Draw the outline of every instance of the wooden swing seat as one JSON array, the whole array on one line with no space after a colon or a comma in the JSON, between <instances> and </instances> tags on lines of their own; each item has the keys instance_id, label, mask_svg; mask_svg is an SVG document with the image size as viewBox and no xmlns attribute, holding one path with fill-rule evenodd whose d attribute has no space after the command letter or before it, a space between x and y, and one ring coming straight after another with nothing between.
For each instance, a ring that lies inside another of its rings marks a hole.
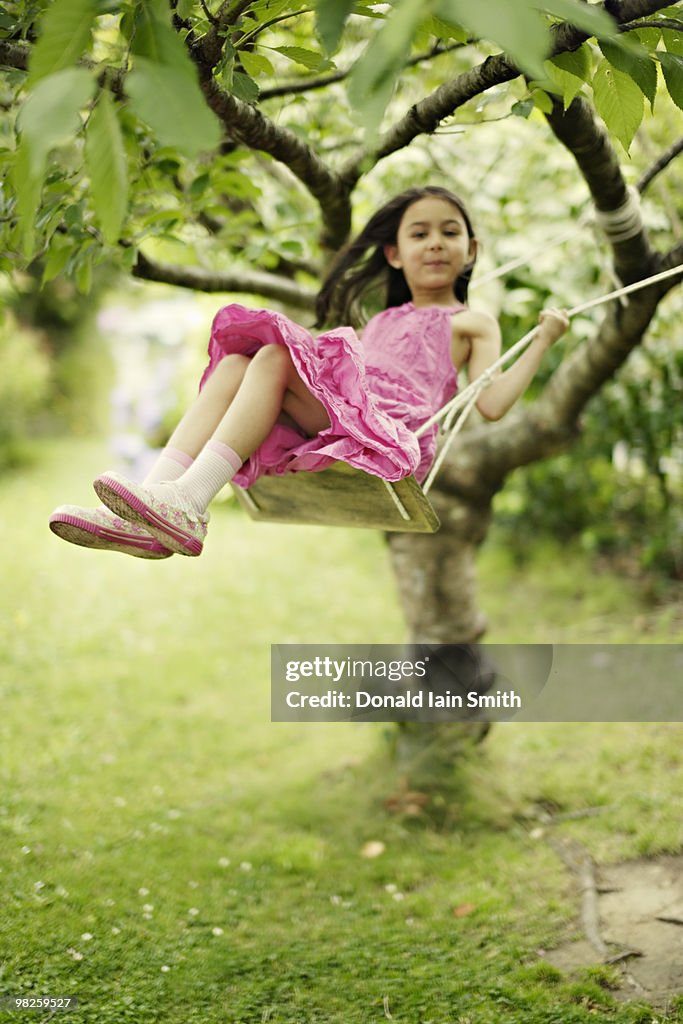
<instances>
[{"instance_id":1,"label":"wooden swing seat","mask_svg":"<svg viewBox=\"0 0 683 1024\"><path fill-rule=\"evenodd\" d=\"M413 476L392 483L337 461L327 469L317 472L300 472L274 476L262 476L248 489L232 486L240 503L254 520L298 524L358 527L403 532L435 533L439 528L440 522L432 506Z\"/></svg>"}]
</instances>

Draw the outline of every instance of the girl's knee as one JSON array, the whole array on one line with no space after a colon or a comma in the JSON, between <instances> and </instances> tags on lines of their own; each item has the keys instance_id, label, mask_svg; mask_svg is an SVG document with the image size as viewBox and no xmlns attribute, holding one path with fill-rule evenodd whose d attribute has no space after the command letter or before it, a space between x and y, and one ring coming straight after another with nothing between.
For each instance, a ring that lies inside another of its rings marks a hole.
<instances>
[{"instance_id":1,"label":"girl's knee","mask_svg":"<svg viewBox=\"0 0 683 1024\"><path fill-rule=\"evenodd\" d=\"M240 354L230 354L223 357L216 365L207 383L212 389L225 390L232 396L239 387L249 365L249 358Z\"/></svg>"},{"instance_id":2,"label":"girl's knee","mask_svg":"<svg viewBox=\"0 0 683 1024\"><path fill-rule=\"evenodd\" d=\"M223 357L217 365L212 376L227 384L234 384L235 381L240 382L248 367L250 361L248 357L237 353L233 353Z\"/></svg>"},{"instance_id":3,"label":"girl's knee","mask_svg":"<svg viewBox=\"0 0 683 1024\"><path fill-rule=\"evenodd\" d=\"M214 373L219 373L222 375L230 375L241 372L244 373L249 365L250 359L244 355L236 353L232 353L223 357L217 365Z\"/></svg>"},{"instance_id":4,"label":"girl's knee","mask_svg":"<svg viewBox=\"0 0 683 1024\"><path fill-rule=\"evenodd\" d=\"M284 345L276 344L267 344L260 348L253 358L253 362L257 363L260 371L264 370L274 374L287 376L293 368L293 364L288 350Z\"/></svg>"}]
</instances>

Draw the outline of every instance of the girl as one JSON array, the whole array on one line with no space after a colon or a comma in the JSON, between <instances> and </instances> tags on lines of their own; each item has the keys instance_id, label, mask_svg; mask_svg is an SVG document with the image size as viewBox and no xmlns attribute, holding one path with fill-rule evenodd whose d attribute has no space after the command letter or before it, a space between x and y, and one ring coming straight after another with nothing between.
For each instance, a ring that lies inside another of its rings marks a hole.
<instances>
[{"instance_id":1,"label":"girl","mask_svg":"<svg viewBox=\"0 0 683 1024\"><path fill-rule=\"evenodd\" d=\"M110 471L98 477L93 486L106 508L59 507L49 519L52 531L72 543L150 558L200 554L207 529L209 502L228 481L247 487L261 474L320 469L339 459L391 481L413 474L423 480L435 454L437 426L417 440L413 432L456 392L458 373L465 365L473 381L499 356L501 340L494 318L466 307L468 285L478 246L467 211L458 197L439 186L409 189L380 209L336 261L317 298L317 327L336 317L344 323L358 322L360 301L372 286L385 279L385 309L366 324L361 341L351 326L327 330L316 337L281 314L232 304L218 311L212 326L208 365L201 382L199 395L181 421L143 485ZM562 311L541 312L537 334L522 356L481 394L476 405L485 418L497 421L526 389L549 346L567 330L568 318Z\"/></svg>"}]
</instances>

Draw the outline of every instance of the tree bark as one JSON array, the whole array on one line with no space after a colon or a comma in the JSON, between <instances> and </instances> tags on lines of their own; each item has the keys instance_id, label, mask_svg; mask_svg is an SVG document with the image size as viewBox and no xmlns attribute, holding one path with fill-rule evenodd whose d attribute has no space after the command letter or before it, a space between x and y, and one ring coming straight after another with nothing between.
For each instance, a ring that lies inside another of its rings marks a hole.
<instances>
[{"instance_id":1,"label":"tree bark","mask_svg":"<svg viewBox=\"0 0 683 1024\"><path fill-rule=\"evenodd\" d=\"M283 276L258 270L212 271L194 266L174 265L152 260L139 251L132 272L134 277L145 280L159 282L208 293L221 292L237 292L252 293L281 302L299 310L313 311L316 292L306 288Z\"/></svg>"},{"instance_id":2,"label":"tree bark","mask_svg":"<svg viewBox=\"0 0 683 1024\"><path fill-rule=\"evenodd\" d=\"M491 520L490 501L482 504L453 497L442 492L430 496L443 525L437 534L393 534L389 537L390 555L394 572L399 583L399 592L411 642L446 644L477 641L485 632L487 624L477 602L475 561L478 549L486 536Z\"/></svg>"}]
</instances>

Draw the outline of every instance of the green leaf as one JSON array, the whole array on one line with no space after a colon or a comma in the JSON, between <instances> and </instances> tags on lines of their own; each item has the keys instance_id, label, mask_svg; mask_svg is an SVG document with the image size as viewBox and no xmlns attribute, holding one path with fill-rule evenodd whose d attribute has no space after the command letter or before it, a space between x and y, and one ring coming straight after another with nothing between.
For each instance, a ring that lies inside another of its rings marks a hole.
<instances>
[{"instance_id":1,"label":"green leaf","mask_svg":"<svg viewBox=\"0 0 683 1024\"><path fill-rule=\"evenodd\" d=\"M549 27L540 13L526 4L512 4L507 0L486 0L473 3L469 0L437 0L437 14L446 20L465 27L478 38L487 40L498 45L521 69L538 80L543 77L543 61L547 56L551 45Z\"/></svg>"},{"instance_id":2,"label":"green leaf","mask_svg":"<svg viewBox=\"0 0 683 1024\"><path fill-rule=\"evenodd\" d=\"M533 101L536 108L546 114L552 114L553 106L552 100L548 94L543 89L535 88L530 91L530 96Z\"/></svg>"},{"instance_id":3,"label":"green leaf","mask_svg":"<svg viewBox=\"0 0 683 1024\"><path fill-rule=\"evenodd\" d=\"M92 285L92 248L88 248L80 254L75 270L74 276L77 289L81 294L88 294Z\"/></svg>"},{"instance_id":4,"label":"green leaf","mask_svg":"<svg viewBox=\"0 0 683 1024\"><path fill-rule=\"evenodd\" d=\"M136 249L132 246L130 246L119 252L120 263L123 270L129 273L131 273L136 262L138 254Z\"/></svg>"},{"instance_id":5,"label":"green leaf","mask_svg":"<svg viewBox=\"0 0 683 1024\"><path fill-rule=\"evenodd\" d=\"M516 102L511 109L511 113L515 116L521 117L527 120L535 108L534 101L529 97L526 98Z\"/></svg>"},{"instance_id":6,"label":"green leaf","mask_svg":"<svg viewBox=\"0 0 683 1024\"><path fill-rule=\"evenodd\" d=\"M659 51L658 54L667 88L672 99L679 108L683 109L683 57L676 54Z\"/></svg>"},{"instance_id":7,"label":"green leaf","mask_svg":"<svg viewBox=\"0 0 683 1024\"><path fill-rule=\"evenodd\" d=\"M246 74L252 78L256 78L259 74L274 75L274 69L272 64L265 55L256 52L246 51L238 51L240 62Z\"/></svg>"},{"instance_id":8,"label":"green leaf","mask_svg":"<svg viewBox=\"0 0 683 1024\"><path fill-rule=\"evenodd\" d=\"M628 38L634 37L645 50L652 53L656 50L662 36L661 30L654 28L645 28L632 31L628 34Z\"/></svg>"},{"instance_id":9,"label":"green leaf","mask_svg":"<svg viewBox=\"0 0 683 1024\"><path fill-rule=\"evenodd\" d=\"M425 21L425 26L430 34L442 40L448 40L452 39L458 42L466 43L468 39L468 34L461 26L455 25L434 16Z\"/></svg>"},{"instance_id":10,"label":"green leaf","mask_svg":"<svg viewBox=\"0 0 683 1024\"><path fill-rule=\"evenodd\" d=\"M111 245L118 241L127 210L128 176L126 156L122 135L114 105L107 91L103 91L88 122L86 132L85 155L94 206L105 242Z\"/></svg>"},{"instance_id":11,"label":"green leaf","mask_svg":"<svg viewBox=\"0 0 683 1024\"><path fill-rule=\"evenodd\" d=\"M248 75L238 71L234 71L231 79L230 90L234 96L246 103L253 104L258 100L260 90L258 84Z\"/></svg>"},{"instance_id":12,"label":"green leaf","mask_svg":"<svg viewBox=\"0 0 683 1024\"><path fill-rule=\"evenodd\" d=\"M297 46L279 46L274 49L288 59L310 70L319 70L322 65L326 64L326 60L321 54L309 49Z\"/></svg>"},{"instance_id":13,"label":"green leaf","mask_svg":"<svg viewBox=\"0 0 683 1024\"><path fill-rule=\"evenodd\" d=\"M251 24L251 19L254 19L258 25L269 23L294 6L291 0L256 0L256 2L249 5L249 15L250 21L246 24Z\"/></svg>"},{"instance_id":14,"label":"green leaf","mask_svg":"<svg viewBox=\"0 0 683 1024\"><path fill-rule=\"evenodd\" d=\"M662 33L662 38L668 52L681 56L683 56L683 31L663 30Z\"/></svg>"},{"instance_id":15,"label":"green leaf","mask_svg":"<svg viewBox=\"0 0 683 1024\"><path fill-rule=\"evenodd\" d=\"M592 73L592 68L591 51L585 43L576 50L567 52L554 56L549 63L583 82L587 82L590 78Z\"/></svg>"},{"instance_id":16,"label":"green leaf","mask_svg":"<svg viewBox=\"0 0 683 1024\"><path fill-rule=\"evenodd\" d=\"M76 64L89 44L91 36L91 30L96 11L94 0L55 0L47 9L40 23L40 37L31 54L27 84L29 88L42 79L60 70Z\"/></svg>"},{"instance_id":17,"label":"green leaf","mask_svg":"<svg viewBox=\"0 0 683 1024\"><path fill-rule=\"evenodd\" d=\"M214 178L214 190L216 194L224 193L234 197L241 197L251 199L260 197L261 191L252 178L238 170L234 169L221 172ZM223 207L220 212L224 215L226 211Z\"/></svg>"},{"instance_id":18,"label":"green leaf","mask_svg":"<svg viewBox=\"0 0 683 1024\"><path fill-rule=\"evenodd\" d=\"M35 252L35 221L40 202L44 170L44 163L36 168L35 161L30 152L28 141L24 137L17 148L14 165L12 169L12 181L16 196L17 229L16 234L18 248L29 261Z\"/></svg>"},{"instance_id":19,"label":"green leaf","mask_svg":"<svg viewBox=\"0 0 683 1024\"><path fill-rule=\"evenodd\" d=\"M71 140L81 127L79 112L90 100L95 88L95 80L85 68L66 68L40 80L28 96L19 112L17 126L27 146L31 167L30 172L32 177L42 175L47 154L54 146Z\"/></svg>"},{"instance_id":20,"label":"green leaf","mask_svg":"<svg viewBox=\"0 0 683 1024\"><path fill-rule=\"evenodd\" d=\"M336 52L339 46L347 20L354 8L354 0L317 0L315 7L315 19L316 33L326 53L330 55Z\"/></svg>"},{"instance_id":21,"label":"green leaf","mask_svg":"<svg viewBox=\"0 0 683 1024\"><path fill-rule=\"evenodd\" d=\"M654 104L657 87L657 70L656 63L645 53L637 49L626 46L614 44L603 40L599 45L605 57L613 67L631 77L649 101L652 109Z\"/></svg>"},{"instance_id":22,"label":"green leaf","mask_svg":"<svg viewBox=\"0 0 683 1024\"><path fill-rule=\"evenodd\" d=\"M586 3L582 0L532 0L532 6L541 11L545 11L559 19L570 24L592 36L600 38L616 36L617 26L613 19L599 6L594 6Z\"/></svg>"},{"instance_id":23,"label":"green leaf","mask_svg":"<svg viewBox=\"0 0 683 1024\"><path fill-rule=\"evenodd\" d=\"M131 40L131 51L134 55L147 58L151 62L173 66L189 75L195 73L194 67L182 41L171 25L167 6L154 2L141 3L136 6L134 28Z\"/></svg>"},{"instance_id":24,"label":"green leaf","mask_svg":"<svg viewBox=\"0 0 683 1024\"><path fill-rule=\"evenodd\" d=\"M627 152L634 136L642 120L644 109L644 99L641 90L629 76L611 66L604 58L599 64L593 79L593 90L596 109L604 121L608 129L622 144Z\"/></svg>"},{"instance_id":25,"label":"green leaf","mask_svg":"<svg viewBox=\"0 0 683 1024\"><path fill-rule=\"evenodd\" d=\"M372 4L377 0L357 0L353 10L354 14L374 20L384 20L386 16L384 12L380 10L376 10Z\"/></svg>"},{"instance_id":26,"label":"green leaf","mask_svg":"<svg viewBox=\"0 0 683 1024\"><path fill-rule=\"evenodd\" d=\"M211 176L206 172L195 177L189 186L188 193L193 200L201 197L209 186L211 182Z\"/></svg>"},{"instance_id":27,"label":"green leaf","mask_svg":"<svg viewBox=\"0 0 683 1024\"><path fill-rule=\"evenodd\" d=\"M125 86L134 113L151 127L162 145L175 148L187 156L192 157L203 151L213 149L220 143L222 132L219 122L207 105L195 77L188 77L181 68L155 63L138 56L133 70L126 78Z\"/></svg>"},{"instance_id":28,"label":"green leaf","mask_svg":"<svg viewBox=\"0 0 683 1024\"><path fill-rule=\"evenodd\" d=\"M369 133L376 131L393 92L397 80L408 58L414 33L424 14L423 0L402 0L396 3L395 9L382 27L374 36L353 68L348 83L348 93L352 108Z\"/></svg>"},{"instance_id":29,"label":"green leaf","mask_svg":"<svg viewBox=\"0 0 683 1024\"><path fill-rule=\"evenodd\" d=\"M62 273L67 263L72 252L72 243L66 235L60 234L54 234L51 240L49 250L45 262L42 277L42 284L46 284Z\"/></svg>"},{"instance_id":30,"label":"green leaf","mask_svg":"<svg viewBox=\"0 0 683 1024\"><path fill-rule=\"evenodd\" d=\"M592 63L589 49L585 44L576 51L560 54L545 62L545 69L550 79L559 90L566 110L586 82L590 79L592 71Z\"/></svg>"}]
</instances>

